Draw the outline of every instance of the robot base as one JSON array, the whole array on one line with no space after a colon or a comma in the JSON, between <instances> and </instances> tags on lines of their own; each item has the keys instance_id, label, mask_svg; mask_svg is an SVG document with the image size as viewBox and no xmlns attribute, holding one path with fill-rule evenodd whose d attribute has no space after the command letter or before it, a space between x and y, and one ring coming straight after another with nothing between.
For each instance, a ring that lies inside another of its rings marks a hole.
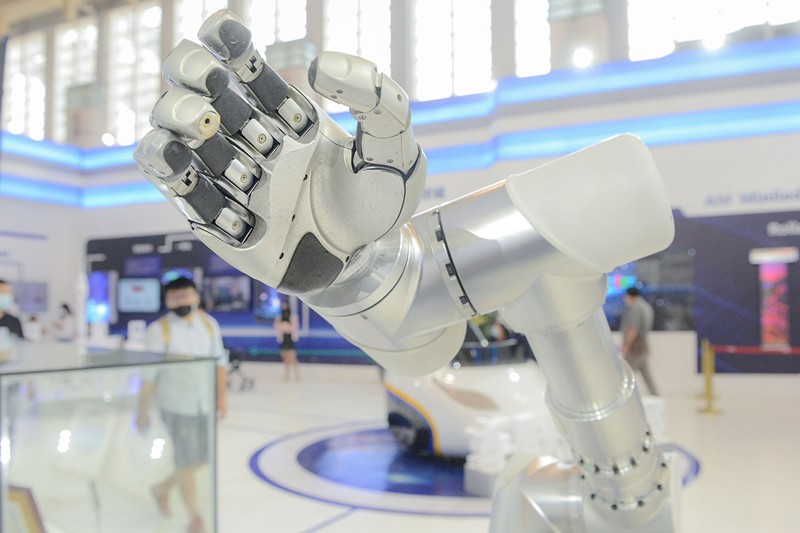
<instances>
[{"instance_id":1,"label":"robot base","mask_svg":"<svg viewBox=\"0 0 800 533\"><path fill-rule=\"evenodd\" d=\"M618 533L623 530L639 533L679 532L681 528L680 507L680 479L676 472L675 459L670 453L665 455L670 473L667 484L664 488L665 497L656 516L643 526L627 528L622 527L619 520L609 520L607 513L592 501L577 465L560 462L556 458L526 454L516 454L510 458L496 485L492 507L490 533ZM616 511L620 514L637 511Z\"/></svg>"}]
</instances>

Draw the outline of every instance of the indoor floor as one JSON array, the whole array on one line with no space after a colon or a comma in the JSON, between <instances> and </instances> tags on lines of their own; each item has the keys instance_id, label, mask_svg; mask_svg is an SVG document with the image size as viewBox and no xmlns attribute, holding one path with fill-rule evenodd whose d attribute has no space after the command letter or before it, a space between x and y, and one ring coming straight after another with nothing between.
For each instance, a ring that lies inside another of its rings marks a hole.
<instances>
[{"instance_id":1,"label":"indoor floor","mask_svg":"<svg viewBox=\"0 0 800 533\"><path fill-rule=\"evenodd\" d=\"M475 533L488 531L489 518L485 514L486 502L475 501L475 516L457 515L437 506L432 496L425 515L380 511L381 495L376 492L363 501L343 504L340 490L331 488L329 496L299 494L302 490L279 488L283 483L252 468L251 458L272 443L337 427L342 431L384 425L385 395L375 367L357 366L304 365L302 381L282 381L280 365L270 363L248 363L241 367L256 382L252 391L231 391L229 416L219 424L218 440L219 480L218 491L220 532L263 532L388 533L399 532ZM797 452L800 441L800 375L721 375L716 378L717 403L723 414L709 415L697 412L702 402L691 393L665 391L667 440L686 450L699 461L699 474L683 493L682 521L684 533L796 532L800 523L800 508L796 501L800 464ZM268 463L294 464L296 455L273 453ZM701 381L697 379L696 392L700 392Z\"/></svg>"}]
</instances>

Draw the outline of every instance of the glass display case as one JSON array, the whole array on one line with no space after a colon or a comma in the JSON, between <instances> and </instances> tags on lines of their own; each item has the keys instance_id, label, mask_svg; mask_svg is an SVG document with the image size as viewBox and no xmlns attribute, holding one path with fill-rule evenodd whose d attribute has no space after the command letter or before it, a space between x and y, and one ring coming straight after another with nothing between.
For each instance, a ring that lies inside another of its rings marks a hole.
<instances>
[{"instance_id":1,"label":"glass display case","mask_svg":"<svg viewBox=\"0 0 800 533\"><path fill-rule=\"evenodd\" d=\"M84 351L71 344L37 344L20 342L5 352L0 365L0 487L2 491L0 529L5 533L185 532L193 518L182 497L183 474L190 474L194 481L197 507L206 532L216 531L215 456L216 434L215 361L211 359L125 351ZM187 439L185 421L191 421L192 431Z\"/></svg>"}]
</instances>

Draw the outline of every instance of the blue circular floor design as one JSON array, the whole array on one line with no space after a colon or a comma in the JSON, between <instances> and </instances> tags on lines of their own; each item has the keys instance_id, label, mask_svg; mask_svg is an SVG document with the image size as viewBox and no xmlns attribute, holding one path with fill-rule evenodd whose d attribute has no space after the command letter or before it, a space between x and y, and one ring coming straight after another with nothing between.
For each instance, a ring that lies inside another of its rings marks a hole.
<instances>
[{"instance_id":1,"label":"blue circular floor design","mask_svg":"<svg viewBox=\"0 0 800 533\"><path fill-rule=\"evenodd\" d=\"M304 448L297 457L298 463L308 471L333 482L368 490L417 495L468 497L463 488L463 461L418 456L403 452L397 445L390 431L384 428L358 431L325 439Z\"/></svg>"},{"instance_id":2,"label":"blue circular floor design","mask_svg":"<svg viewBox=\"0 0 800 533\"><path fill-rule=\"evenodd\" d=\"M399 513L456 517L487 517L491 509L491 499L473 496L463 492L463 461L451 461L408 454L399 449L384 422L364 421L311 429L272 441L254 452L249 461L250 468L257 477L280 489L318 501L359 509ZM701 472L700 461L690 452L675 444L661 444L663 452L672 452L684 487L695 481Z\"/></svg>"}]
</instances>

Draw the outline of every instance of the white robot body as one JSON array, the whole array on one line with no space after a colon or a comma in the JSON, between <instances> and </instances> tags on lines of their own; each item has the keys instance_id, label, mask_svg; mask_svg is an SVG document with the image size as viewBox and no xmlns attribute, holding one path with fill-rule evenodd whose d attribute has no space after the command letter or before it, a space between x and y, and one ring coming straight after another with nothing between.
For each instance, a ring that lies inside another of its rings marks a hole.
<instances>
[{"instance_id":1,"label":"white robot body","mask_svg":"<svg viewBox=\"0 0 800 533\"><path fill-rule=\"evenodd\" d=\"M425 375L443 366L461 347L468 317L497 310L514 330L526 333L548 383L547 405L574 453L576 465L561 465L543 460L507 471L497 489L492 521L492 531L670 531L676 529L677 489L669 463L654 445L630 368L617 354L601 306L606 292L606 273L617 266L664 249L672 240L674 228L670 207L652 157L638 138L624 134L414 216L424 188L427 159L413 138L407 95L368 61L329 51L312 63L308 80L323 96L347 103L360 126L352 138L298 91L285 83L253 49L249 32L229 10L213 14L201 27L200 41L230 72L230 82L253 109L242 109L243 100L209 89L219 76L218 64L189 46L176 49L165 67L174 86L154 109L154 125L178 134L180 138L157 132L145 138L135 154L141 169L190 219L193 232L218 255L251 276L307 302L347 338L383 366L401 375ZM258 122L272 137L267 152L251 142L258 132L243 134L247 119ZM250 172L253 181L245 187L231 186L232 168Z\"/></svg>"}]
</instances>

